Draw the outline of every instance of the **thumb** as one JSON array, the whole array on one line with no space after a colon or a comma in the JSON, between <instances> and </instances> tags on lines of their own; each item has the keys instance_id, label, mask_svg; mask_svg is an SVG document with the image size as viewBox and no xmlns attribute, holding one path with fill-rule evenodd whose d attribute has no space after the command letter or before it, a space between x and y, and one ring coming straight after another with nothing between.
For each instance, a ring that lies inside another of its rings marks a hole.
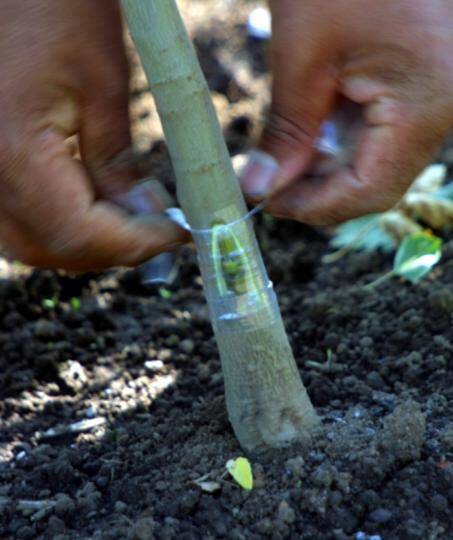
<instances>
[{"instance_id":1,"label":"thumb","mask_svg":"<svg viewBox=\"0 0 453 540\"><path fill-rule=\"evenodd\" d=\"M322 123L328 117L333 106L336 90L336 79L333 67L315 47L306 47L305 51L296 50L295 45L299 47L300 43L289 42L287 37L276 33L274 37L272 56L273 64L273 78L271 108L258 145L258 152L252 152L249 162L242 175L241 181L244 192L250 198L257 200L263 199L286 187L305 171L313 157L314 145Z\"/></svg>"},{"instance_id":2,"label":"thumb","mask_svg":"<svg viewBox=\"0 0 453 540\"><path fill-rule=\"evenodd\" d=\"M15 150L8 159L9 165L0 183L0 215L3 228L0 232L1 241L14 250L14 255L26 263L35 266L56 267L76 271L98 270L113 266L123 265L132 266L157 254L181 244L187 240L187 233L160 214L140 216L130 216L115 205L105 201L94 201L90 182L83 167L68 154L63 138L58 132L49 130L36 136L30 137L24 150ZM11 216L5 221L4 216Z\"/></svg>"}]
</instances>

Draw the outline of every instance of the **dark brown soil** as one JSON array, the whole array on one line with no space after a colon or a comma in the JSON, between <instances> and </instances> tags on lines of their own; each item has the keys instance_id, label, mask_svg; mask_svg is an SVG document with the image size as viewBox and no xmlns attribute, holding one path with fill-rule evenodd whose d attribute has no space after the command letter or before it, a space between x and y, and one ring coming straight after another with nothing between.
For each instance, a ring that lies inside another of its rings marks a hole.
<instances>
[{"instance_id":1,"label":"dark brown soil","mask_svg":"<svg viewBox=\"0 0 453 540\"><path fill-rule=\"evenodd\" d=\"M380 254L352 254L332 265L322 265L321 258L328 248L327 234L300 225L259 219L258 230L271 278L275 283L282 311L303 379L324 424L311 450L295 448L264 458L251 458L256 487L248 494L224 476L226 461L242 454L229 426L223 401L223 385L220 364L207 313L193 251L188 247L179 254L180 273L166 293L154 286L144 285L139 270L73 277L49 271L31 271L18 265L6 266L0 288L0 539L226 539L403 540L453 539L453 373L450 367L453 348L453 241L447 241L442 261L430 278L415 286L395 280L369 293L362 286L389 268L391 257ZM185 10L233 153L251 146L267 96L262 46L247 40L242 22L247 2L225 23L219 1L209 14L209 26L201 2L193 2ZM143 169L171 183L171 173L157 123L137 74L134 80L134 132L143 156ZM46 430L100 417L106 422L85 432L48 437ZM203 477L220 483L220 490L206 494L193 481ZM143 131L152 123L153 143L146 147Z\"/></svg>"}]
</instances>

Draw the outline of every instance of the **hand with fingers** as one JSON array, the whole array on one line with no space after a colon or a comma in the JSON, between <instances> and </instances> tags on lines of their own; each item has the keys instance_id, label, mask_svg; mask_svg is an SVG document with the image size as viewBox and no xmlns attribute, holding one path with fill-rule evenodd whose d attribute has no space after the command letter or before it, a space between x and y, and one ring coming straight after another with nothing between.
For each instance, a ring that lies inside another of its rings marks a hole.
<instances>
[{"instance_id":1,"label":"hand with fingers","mask_svg":"<svg viewBox=\"0 0 453 540\"><path fill-rule=\"evenodd\" d=\"M314 224L334 223L368 213L386 210L394 205L404 193L415 176L432 158L453 125L453 9L451 0L337 0L333 2L314 0L270 0L273 20L272 66L274 75L271 110L259 144L259 150L243 172L242 183L245 194L254 202L270 198L268 210L276 215ZM361 114L356 146L350 163L340 165L328 174L318 178L308 174L313 164L315 141L322 125L343 102L360 106Z\"/></svg>"},{"instance_id":2,"label":"hand with fingers","mask_svg":"<svg viewBox=\"0 0 453 540\"><path fill-rule=\"evenodd\" d=\"M0 244L15 257L30 265L65 268L71 270L96 270L115 265L133 265L157 253L184 242L184 231L162 216L133 216L121 207L134 210L135 189L131 200L128 194L137 176L132 166L110 167L111 160L130 145L128 106L128 66L123 43L121 19L117 0L43 0L39 2L19 2L15 0L3 0L0 22L0 234ZM79 136L82 161L73 160L64 139L74 134ZM143 186L139 205L141 211L147 196L151 209L154 196Z\"/></svg>"}]
</instances>

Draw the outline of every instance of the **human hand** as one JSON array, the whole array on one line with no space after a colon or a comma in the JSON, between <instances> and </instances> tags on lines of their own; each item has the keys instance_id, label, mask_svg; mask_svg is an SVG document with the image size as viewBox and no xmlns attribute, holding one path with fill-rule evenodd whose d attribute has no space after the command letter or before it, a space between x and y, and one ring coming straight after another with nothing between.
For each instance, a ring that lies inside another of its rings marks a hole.
<instances>
[{"instance_id":1,"label":"human hand","mask_svg":"<svg viewBox=\"0 0 453 540\"><path fill-rule=\"evenodd\" d=\"M39 2L19 2L15 0L3 0L0 27L0 244L15 257L34 266L58 267L73 270L96 270L115 265L133 265L184 241L184 234L180 228L159 216L130 216L120 205L134 211L134 203L126 194L134 183L135 171L130 165L113 166L112 159L130 146L128 107L128 67L123 44L119 7L115 0L43 0ZM79 133L82 163L73 159L65 142L66 137ZM142 194L152 207L153 194L144 186Z\"/></svg>"},{"instance_id":2,"label":"human hand","mask_svg":"<svg viewBox=\"0 0 453 540\"><path fill-rule=\"evenodd\" d=\"M271 198L267 208L276 215L315 224L324 224L342 221L362 214L387 210L398 201L417 174L430 160L453 125L453 13L450 1L398 0L338 0L334 2L314 0L270 0L273 17L272 63L274 76L271 111L258 148L277 160L278 166L272 160L260 158L247 166L241 180L246 196L255 201ZM321 178L308 178L305 174L313 163L314 143L321 125L333 112L342 99L362 106L361 122L351 163L340 167Z\"/></svg>"}]
</instances>

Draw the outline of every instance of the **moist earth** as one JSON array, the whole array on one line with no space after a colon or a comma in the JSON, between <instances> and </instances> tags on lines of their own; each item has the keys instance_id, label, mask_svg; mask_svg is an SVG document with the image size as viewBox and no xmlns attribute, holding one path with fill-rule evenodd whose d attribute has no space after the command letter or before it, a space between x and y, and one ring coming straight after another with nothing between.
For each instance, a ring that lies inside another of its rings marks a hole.
<instances>
[{"instance_id":1,"label":"moist earth","mask_svg":"<svg viewBox=\"0 0 453 540\"><path fill-rule=\"evenodd\" d=\"M256 487L250 492L243 491L225 472L225 462L243 454L234 437L225 411L221 368L208 317L193 248L184 248L177 256L178 275L171 285L160 287L144 283L142 269L109 271L100 275L75 276L60 272L34 270L2 260L0 287L0 539L225 539L419 540L453 539L453 373L450 366L453 347L453 242L446 238L442 261L429 278L414 286L396 278L371 291L362 287L391 268L391 256L380 253L351 253L332 265L321 262L328 249L329 232L258 216L257 229L270 277L275 284L284 319L303 380L323 422L310 448L294 447L264 456L250 456ZM201 59L232 155L253 146L267 100L268 76L264 65L265 45L248 39L244 22L253 2L237 2L233 13L228 2L181 2ZM132 110L134 138L143 174L160 178L171 191L173 178L160 128L143 77L133 57ZM199 480L218 484L212 493L202 490ZM441 159L447 161L452 147L447 145Z\"/></svg>"}]
</instances>

